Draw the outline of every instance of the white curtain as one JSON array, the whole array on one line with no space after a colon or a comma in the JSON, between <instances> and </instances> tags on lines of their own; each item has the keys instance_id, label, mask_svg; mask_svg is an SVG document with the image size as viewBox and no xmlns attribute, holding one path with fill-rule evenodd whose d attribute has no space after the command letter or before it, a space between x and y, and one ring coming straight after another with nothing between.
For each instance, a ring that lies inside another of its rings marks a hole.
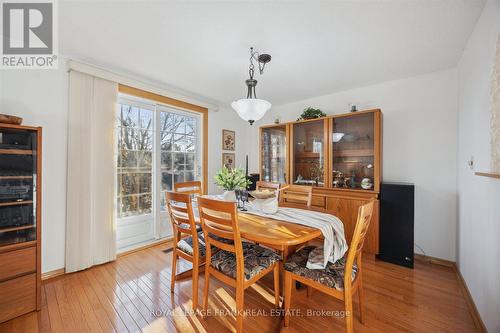
<instances>
[{"instance_id":1,"label":"white curtain","mask_svg":"<svg viewBox=\"0 0 500 333\"><path fill-rule=\"evenodd\" d=\"M68 131L67 212L66 235L66 272L72 272L84 269L94 265L114 260L116 256L116 239L115 216L116 194L115 116L118 91L117 83L88 75L72 70L69 75L69 108Z\"/></svg>"},{"instance_id":2,"label":"white curtain","mask_svg":"<svg viewBox=\"0 0 500 333\"><path fill-rule=\"evenodd\" d=\"M497 40L497 45L495 61L492 74L491 93L491 172L496 173L500 173L500 33Z\"/></svg>"}]
</instances>

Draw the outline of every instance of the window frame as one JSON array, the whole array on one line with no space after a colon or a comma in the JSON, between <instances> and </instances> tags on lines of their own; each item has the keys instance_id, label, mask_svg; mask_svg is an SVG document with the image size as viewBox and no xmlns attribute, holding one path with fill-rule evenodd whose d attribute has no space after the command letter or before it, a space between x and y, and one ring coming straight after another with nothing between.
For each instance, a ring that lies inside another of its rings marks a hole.
<instances>
[{"instance_id":1,"label":"window frame","mask_svg":"<svg viewBox=\"0 0 500 333\"><path fill-rule=\"evenodd\" d=\"M123 102L148 109L153 111L153 134L154 138L153 142L152 165L152 213L125 217L117 217L117 224L128 226L145 222L153 219L153 230L148 230L143 238L147 239L137 241L132 244L128 244L120 246L117 244L118 248L126 249L150 240L151 241L171 237L172 233L171 228L169 223L162 224L163 221L168 220L168 215L166 211L161 211L161 195L162 191L161 176L161 135L159 125L161 112L171 112L183 115L194 116L199 119L198 126L198 140L195 153L199 160L195 168L200 168L199 176L202 182L202 191L205 195L208 188L208 165L207 161L208 153L208 109L185 102L124 85L118 85L119 99L117 105L119 105Z\"/></svg>"}]
</instances>

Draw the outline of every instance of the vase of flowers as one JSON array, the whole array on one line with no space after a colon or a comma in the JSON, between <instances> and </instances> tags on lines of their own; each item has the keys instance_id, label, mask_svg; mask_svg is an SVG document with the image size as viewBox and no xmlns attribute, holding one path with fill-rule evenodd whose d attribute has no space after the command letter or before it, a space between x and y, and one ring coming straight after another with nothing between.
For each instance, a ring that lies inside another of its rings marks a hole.
<instances>
[{"instance_id":1,"label":"vase of flowers","mask_svg":"<svg viewBox=\"0 0 500 333\"><path fill-rule=\"evenodd\" d=\"M243 170L239 168L228 169L225 165L216 174L214 178L217 185L224 189L224 200L229 201L236 201L236 197L235 192L236 189L242 189L247 187L252 182L248 180Z\"/></svg>"}]
</instances>

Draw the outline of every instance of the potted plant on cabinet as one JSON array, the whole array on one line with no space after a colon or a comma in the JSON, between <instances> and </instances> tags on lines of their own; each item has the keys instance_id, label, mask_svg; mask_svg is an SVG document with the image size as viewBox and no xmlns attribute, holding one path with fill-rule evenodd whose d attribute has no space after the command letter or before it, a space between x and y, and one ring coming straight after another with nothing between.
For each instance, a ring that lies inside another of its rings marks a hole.
<instances>
[{"instance_id":1,"label":"potted plant on cabinet","mask_svg":"<svg viewBox=\"0 0 500 333\"><path fill-rule=\"evenodd\" d=\"M311 108L313 107L307 107L309 108L305 108L303 112L297 120L297 121L310 119L314 119L324 117L326 116L326 113L325 113L319 109Z\"/></svg>"},{"instance_id":2,"label":"potted plant on cabinet","mask_svg":"<svg viewBox=\"0 0 500 333\"><path fill-rule=\"evenodd\" d=\"M243 170L239 168L228 169L225 165L217 173L214 178L215 178L216 184L224 189L224 200L231 201L236 201L235 190L245 188L252 183L247 179Z\"/></svg>"}]
</instances>

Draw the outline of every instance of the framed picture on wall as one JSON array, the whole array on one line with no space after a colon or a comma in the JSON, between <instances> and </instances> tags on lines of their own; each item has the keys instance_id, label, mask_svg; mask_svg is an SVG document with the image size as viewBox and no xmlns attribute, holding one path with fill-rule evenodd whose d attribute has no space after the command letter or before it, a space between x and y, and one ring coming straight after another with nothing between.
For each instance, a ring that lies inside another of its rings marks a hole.
<instances>
[{"instance_id":1,"label":"framed picture on wall","mask_svg":"<svg viewBox=\"0 0 500 333\"><path fill-rule=\"evenodd\" d=\"M235 149L235 131L227 130L223 129L222 132L222 150L227 150L234 151Z\"/></svg>"},{"instance_id":2,"label":"framed picture on wall","mask_svg":"<svg viewBox=\"0 0 500 333\"><path fill-rule=\"evenodd\" d=\"M233 153L223 153L222 156L222 165L227 167L227 168L231 169L235 168L235 154Z\"/></svg>"}]
</instances>

